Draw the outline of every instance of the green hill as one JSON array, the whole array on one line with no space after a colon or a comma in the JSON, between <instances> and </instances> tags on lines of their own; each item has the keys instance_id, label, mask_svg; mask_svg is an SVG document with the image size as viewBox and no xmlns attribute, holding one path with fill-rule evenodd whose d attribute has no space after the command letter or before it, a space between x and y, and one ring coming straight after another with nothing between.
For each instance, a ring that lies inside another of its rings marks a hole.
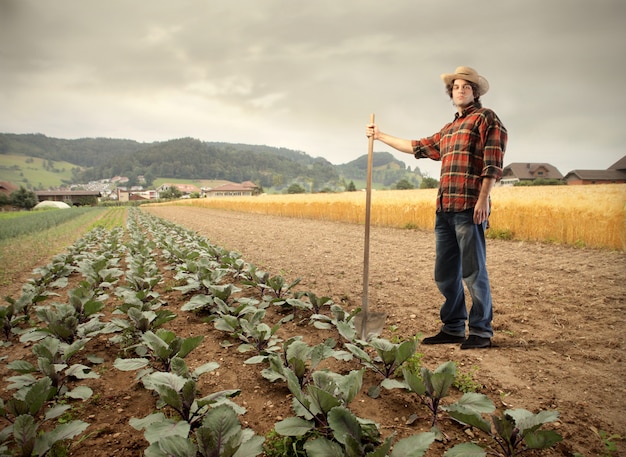
<instances>
[{"instance_id":1,"label":"green hill","mask_svg":"<svg viewBox=\"0 0 626 457\"><path fill-rule=\"evenodd\" d=\"M32 188L45 188L71 183L79 184L120 176L129 177L129 185L138 184L140 175L150 184L156 180L177 182L207 180L241 182L251 180L266 189L282 190L293 183L304 183L307 189L317 191L327 188L332 190L344 188L348 181L357 183L366 179L367 163L366 155L344 165L334 165L322 157L312 157L301 151L262 145L251 145L202 141L190 138L175 139L163 142L141 143L129 140L99 138L70 140L50 138L40 134L29 134L23 135L6 133L0 135L0 157L8 161L0 170L0 179ZM412 172L406 169L404 163L397 160L389 153L374 153L374 163L373 182L379 187L390 187L403 178L417 185L422 177L418 169Z\"/></svg>"},{"instance_id":2,"label":"green hill","mask_svg":"<svg viewBox=\"0 0 626 457\"><path fill-rule=\"evenodd\" d=\"M19 186L40 190L58 186L65 183L71 183L73 174L71 170L81 168L71 163L63 161L54 161L47 159L37 158L21 155L16 155L0 154L0 181L7 181Z\"/></svg>"},{"instance_id":3,"label":"green hill","mask_svg":"<svg viewBox=\"0 0 626 457\"><path fill-rule=\"evenodd\" d=\"M393 155L387 152L374 152L372 159L372 183L384 187L389 187L401 180L405 179L418 188L422 176L418 168L412 172L407 169L404 163L394 158ZM336 166L340 173L347 181L363 182L367 179L368 155L364 155L348 163ZM356 187L365 187L362 185Z\"/></svg>"}]
</instances>

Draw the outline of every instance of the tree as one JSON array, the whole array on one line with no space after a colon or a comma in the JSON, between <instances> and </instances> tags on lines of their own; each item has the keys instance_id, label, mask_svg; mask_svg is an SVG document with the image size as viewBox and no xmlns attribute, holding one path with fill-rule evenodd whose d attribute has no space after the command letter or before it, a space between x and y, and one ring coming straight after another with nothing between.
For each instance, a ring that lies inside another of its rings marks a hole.
<instances>
[{"instance_id":1,"label":"tree","mask_svg":"<svg viewBox=\"0 0 626 457\"><path fill-rule=\"evenodd\" d=\"M420 185L420 189L437 188L439 184L438 180L435 179L430 177L424 177Z\"/></svg>"},{"instance_id":2,"label":"tree","mask_svg":"<svg viewBox=\"0 0 626 457\"><path fill-rule=\"evenodd\" d=\"M10 201L13 206L29 210L33 208L38 202L37 197L34 192L28 190L22 186L21 186L19 190L13 192L10 197Z\"/></svg>"},{"instance_id":3,"label":"tree","mask_svg":"<svg viewBox=\"0 0 626 457\"><path fill-rule=\"evenodd\" d=\"M296 183L292 184L288 187L287 192L289 194L294 194L305 193L305 189L300 185Z\"/></svg>"},{"instance_id":4,"label":"tree","mask_svg":"<svg viewBox=\"0 0 626 457\"><path fill-rule=\"evenodd\" d=\"M405 190L414 189L414 185L411 183L405 178L396 183L396 189L401 190Z\"/></svg>"},{"instance_id":5,"label":"tree","mask_svg":"<svg viewBox=\"0 0 626 457\"><path fill-rule=\"evenodd\" d=\"M145 173L144 172L144 177L145 185L148 187L152 186L155 178L153 173L149 170Z\"/></svg>"},{"instance_id":6,"label":"tree","mask_svg":"<svg viewBox=\"0 0 626 457\"><path fill-rule=\"evenodd\" d=\"M352 192L356 191L356 187L353 181L350 181L350 182L347 187L347 191Z\"/></svg>"},{"instance_id":7,"label":"tree","mask_svg":"<svg viewBox=\"0 0 626 457\"><path fill-rule=\"evenodd\" d=\"M176 199L182 197L183 193L175 186L171 186L170 188L162 192L160 192L159 197L163 199Z\"/></svg>"}]
</instances>

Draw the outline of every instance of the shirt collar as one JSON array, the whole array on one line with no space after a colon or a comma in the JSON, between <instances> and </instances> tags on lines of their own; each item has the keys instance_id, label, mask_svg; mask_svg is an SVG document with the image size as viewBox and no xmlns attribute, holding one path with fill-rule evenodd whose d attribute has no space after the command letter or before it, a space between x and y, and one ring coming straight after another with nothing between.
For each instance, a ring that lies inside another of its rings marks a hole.
<instances>
[{"instance_id":1,"label":"shirt collar","mask_svg":"<svg viewBox=\"0 0 626 457\"><path fill-rule=\"evenodd\" d=\"M468 116L466 115L470 114L477 109L478 109L475 103L472 104L466 108L460 113L457 111L455 114L455 119L459 119L457 118Z\"/></svg>"}]
</instances>

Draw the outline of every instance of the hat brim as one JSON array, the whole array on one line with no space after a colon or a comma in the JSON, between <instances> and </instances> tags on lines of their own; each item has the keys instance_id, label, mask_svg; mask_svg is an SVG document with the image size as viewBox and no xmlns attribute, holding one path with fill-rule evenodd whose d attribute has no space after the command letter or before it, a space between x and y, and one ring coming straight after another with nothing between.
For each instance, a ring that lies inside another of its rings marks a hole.
<instances>
[{"instance_id":1,"label":"hat brim","mask_svg":"<svg viewBox=\"0 0 626 457\"><path fill-rule=\"evenodd\" d=\"M478 85L479 89L479 95L483 95L487 93L489 89L489 84L487 80L483 77L479 75L476 79L473 75L459 74L455 73L453 74L442 74L441 78L446 86L452 84L454 80L458 79L462 79L473 83Z\"/></svg>"}]
</instances>

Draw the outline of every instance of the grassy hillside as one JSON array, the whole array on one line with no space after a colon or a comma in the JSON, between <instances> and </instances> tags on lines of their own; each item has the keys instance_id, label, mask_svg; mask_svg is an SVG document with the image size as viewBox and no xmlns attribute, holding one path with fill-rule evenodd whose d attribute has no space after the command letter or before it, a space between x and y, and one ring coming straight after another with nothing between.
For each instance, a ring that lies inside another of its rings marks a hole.
<instances>
[{"instance_id":1,"label":"grassy hillside","mask_svg":"<svg viewBox=\"0 0 626 457\"><path fill-rule=\"evenodd\" d=\"M230 181L222 180L209 180L189 179L167 178L158 178L153 181L155 189L165 183L172 184L186 184L193 185L199 188L204 187L217 187Z\"/></svg>"},{"instance_id":2,"label":"grassy hillside","mask_svg":"<svg viewBox=\"0 0 626 457\"><path fill-rule=\"evenodd\" d=\"M45 189L61 185L65 181L70 181L72 177L71 169L77 167L69 162L55 161L50 161L39 158L35 158L19 155L6 155L2 154L0 157L0 181L7 181L19 186L23 186L30 189Z\"/></svg>"}]
</instances>

